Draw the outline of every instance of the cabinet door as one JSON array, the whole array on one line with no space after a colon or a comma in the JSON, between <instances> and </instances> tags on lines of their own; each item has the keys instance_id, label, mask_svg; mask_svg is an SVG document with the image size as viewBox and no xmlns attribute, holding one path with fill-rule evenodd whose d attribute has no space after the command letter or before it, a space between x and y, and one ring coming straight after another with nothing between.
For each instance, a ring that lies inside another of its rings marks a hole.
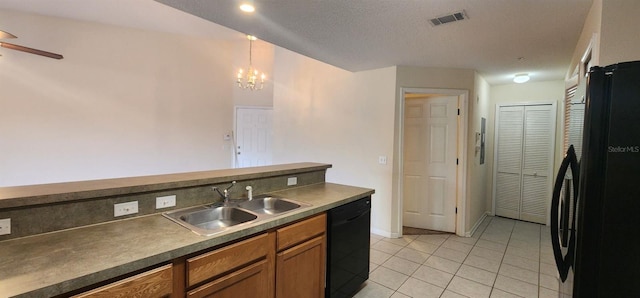
<instances>
[{"instance_id":1,"label":"cabinet door","mask_svg":"<svg viewBox=\"0 0 640 298\"><path fill-rule=\"evenodd\" d=\"M193 298L207 297L226 298L248 297L267 298L272 297L271 286L273 282L270 276L269 262L263 260L231 273L204 285L188 292L186 297Z\"/></svg>"},{"instance_id":2,"label":"cabinet door","mask_svg":"<svg viewBox=\"0 0 640 298\"><path fill-rule=\"evenodd\" d=\"M97 289L74 296L73 298L128 297L169 297L173 292L173 269L171 264L169 264L134 276L102 287Z\"/></svg>"},{"instance_id":3,"label":"cabinet door","mask_svg":"<svg viewBox=\"0 0 640 298\"><path fill-rule=\"evenodd\" d=\"M276 298L294 298L303 297L307 298L320 297L324 297L325 260L326 244L326 237L322 235L283 251L277 254L276 261Z\"/></svg>"}]
</instances>

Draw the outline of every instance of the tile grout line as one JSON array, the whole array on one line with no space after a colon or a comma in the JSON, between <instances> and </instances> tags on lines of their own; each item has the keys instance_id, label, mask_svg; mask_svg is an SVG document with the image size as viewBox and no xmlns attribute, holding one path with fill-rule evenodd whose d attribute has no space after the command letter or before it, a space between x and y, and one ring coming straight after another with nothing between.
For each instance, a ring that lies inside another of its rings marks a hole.
<instances>
[{"instance_id":1,"label":"tile grout line","mask_svg":"<svg viewBox=\"0 0 640 298\"><path fill-rule=\"evenodd\" d=\"M505 257L507 253L507 249L508 249L511 238L513 234L513 231L515 227L515 222L511 228L509 235L509 238L505 247L505 250L499 265L498 270L496 273L496 277L491 288L490 295L494 293L493 292L495 288L495 284L500 273L499 273L503 263ZM511 294L518 296L520 296L519 295L512 293ZM511 292L503 291L509 293Z\"/></svg>"},{"instance_id":2,"label":"tile grout line","mask_svg":"<svg viewBox=\"0 0 640 298\"><path fill-rule=\"evenodd\" d=\"M445 287L443 292L440 296L444 295L444 292L447 291L448 287L456 276L466 280L470 280L463 277L457 275L457 274L462 266L466 260L471 254L471 251L476 247L477 241L479 241L482 235L493 219L491 219L483 229L479 235L480 235L477 240L476 240L472 246L471 250L470 250L462 261L460 266L453 275L453 276L449 282L448 282L446 287ZM468 297L468 296L455 292L456 291L448 290L454 293L458 294L462 296ZM476 268L478 267L468 265L468 266Z\"/></svg>"},{"instance_id":3,"label":"tile grout line","mask_svg":"<svg viewBox=\"0 0 640 298\"><path fill-rule=\"evenodd\" d=\"M487 286L489 285L470 279L458 275L464 263L470 256L472 251L477 247L496 252L494 249L477 246L478 242L482 240L490 242L494 242L505 246L495 276L496 276L490 287L489 296L494 294L495 285L509 248L518 249L520 246L509 246L517 240L527 242L534 240L538 240L537 271L536 273L537 277L537 294L540 298L541 281L540 280L542 265L543 244L542 242L544 225L540 225L535 229L531 230L529 226L525 225L518 225L518 220L505 219L506 221L496 221L494 217L487 217L488 221L485 221L481 224L483 228L477 231L479 236L470 244L464 241L456 242L470 246L470 250L466 254L460 263L460 265L453 274L440 295L443 296L447 291L464 296L464 295L448 289L455 277ZM404 275L407 279L402 282L396 290L373 281L373 283L391 291L392 296L396 294L408 296L398 290L412 278L433 286L440 288L442 287L412 276L423 266L427 266L431 269L450 274L451 273L426 265L429 259L435 256L449 261L458 263L457 259L453 260L449 258L434 255L437 251L444 248L450 250L462 253L461 250L443 246L448 240L455 241L455 235L448 234L438 245L428 241L417 240L420 236L407 238L408 242L400 242L384 241L388 244L392 244L400 249L392 254L373 248L372 249L390 256L380 264L373 263L377 266L374 271L381 267L394 272ZM418 266L408 274L396 270L382 265L394 257L405 262L409 262ZM408 248L429 256L420 263L398 256L401 251ZM505 244L487 239L481 239L491 228L492 223L497 235L509 233ZM409 246L416 241L434 246L431 254ZM378 238L371 246L385 240L385 238ZM477 269L486 271L493 273L485 268L480 268L470 265L466 265ZM523 270L534 271L520 266L510 265ZM512 295L520 296L509 291L498 289ZM503 229L506 224L510 225L509 229ZM530 238L531 231L534 231L534 237ZM530 284L529 281L517 280ZM513 257L518 257L521 255L517 253ZM532 260L531 258L521 257L525 259ZM480 256L476 257L485 258Z\"/></svg>"}]
</instances>

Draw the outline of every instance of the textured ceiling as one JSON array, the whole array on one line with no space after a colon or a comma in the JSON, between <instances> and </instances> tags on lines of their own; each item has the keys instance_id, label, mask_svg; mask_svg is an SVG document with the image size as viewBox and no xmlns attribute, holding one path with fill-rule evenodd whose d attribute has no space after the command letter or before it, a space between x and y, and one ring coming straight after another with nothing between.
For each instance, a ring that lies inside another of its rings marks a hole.
<instances>
[{"instance_id":1,"label":"textured ceiling","mask_svg":"<svg viewBox=\"0 0 640 298\"><path fill-rule=\"evenodd\" d=\"M526 72L532 74L532 81L556 80L564 78L592 0L256 0L257 12L250 16L237 10L238 0L156 0L183 11L149 0L1 0L0 8L147 29L236 40L241 35L234 31L253 34L266 41L327 63L352 71L358 71L398 65L476 69L491 84L508 84L515 73ZM430 26L429 19L465 9L469 19L436 27Z\"/></svg>"},{"instance_id":2,"label":"textured ceiling","mask_svg":"<svg viewBox=\"0 0 640 298\"><path fill-rule=\"evenodd\" d=\"M255 15L247 15L237 10L238 0L155 0L238 31L253 34L266 41L302 54L351 71L358 71L398 65L476 69L491 84L509 83L515 73L530 72L534 81L564 78L592 0L367 0L255 0L257 9ZM430 25L429 19L464 9L470 19L435 27Z\"/></svg>"}]
</instances>

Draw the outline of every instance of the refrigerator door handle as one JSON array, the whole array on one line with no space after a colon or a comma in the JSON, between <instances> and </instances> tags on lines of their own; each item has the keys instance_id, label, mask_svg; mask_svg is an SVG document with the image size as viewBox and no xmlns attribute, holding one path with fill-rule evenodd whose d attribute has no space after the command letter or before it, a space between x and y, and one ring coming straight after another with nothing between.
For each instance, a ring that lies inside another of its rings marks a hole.
<instances>
[{"instance_id":1,"label":"refrigerator door handle","mask_svg":"<svg viewBox=\"0 0 640 298\"><path fill-rule=\"evenodd\" d=\"M567 171L570 167L573 171L575 168L574 162L577 160L573 146L570 146L565 157L562 162L555 181L552 198L551 207L551 238L553 251L556 264L560 277L563 282L566 280L570 266L568 262L572 258L564 258L562 255L561 246L559 237L559 226L560 216L559 212L560 202L560 196L563 182ZM567 205L562 207L569 208Z\"/></svg>"},{"instance_id":2,"label":"refrigerator door handle","mask_svg":"<svg viewBox=\"0 0 640 298\"><path fill-rule=\"evenodd\" d=\"M569 243L569 230L571 227L569 226L570 210L570 203L565 200L560 200L560 208L562 212L560 216L560 221L561 225L560 228L562 231L561 245L566 248ZM570 186L571 179L565 179L565 189L564 198L570 198L571 194L572 187L568 187Z\"/></svg>"}]
</instances>

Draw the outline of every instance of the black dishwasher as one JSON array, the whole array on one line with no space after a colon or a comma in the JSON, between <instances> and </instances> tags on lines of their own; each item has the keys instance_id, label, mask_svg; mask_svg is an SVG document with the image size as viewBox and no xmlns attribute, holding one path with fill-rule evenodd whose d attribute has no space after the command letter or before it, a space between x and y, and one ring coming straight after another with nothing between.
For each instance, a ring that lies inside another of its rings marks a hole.
<instances>
[{"instance_id":1,"label":"black dishwasher","mask_svg":"<svg viewBox=\"0 0 640 298\"><path fill-rule=\"evenodd\" d=\"M325 295L332 298L351 297L369 277L369 257L371 196L337 207L328 211L327 226L328 235L327 264L327 273Z\"/></svg>"}]
</instances>

